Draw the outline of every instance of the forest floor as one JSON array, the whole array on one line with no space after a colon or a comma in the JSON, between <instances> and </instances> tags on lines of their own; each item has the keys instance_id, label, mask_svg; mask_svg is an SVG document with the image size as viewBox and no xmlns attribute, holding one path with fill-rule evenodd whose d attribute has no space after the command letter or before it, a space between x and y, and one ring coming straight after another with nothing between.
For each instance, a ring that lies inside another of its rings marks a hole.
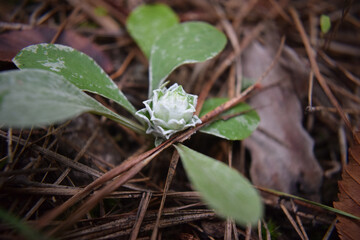
<instances>
[{"instance_id":1,"label":"forest floor","mask_svg":"<svg viewBox=\"0 0 360 240\"><path fill-rule=\"evenodd\" d=\"M125 183L104 197L96 198L96 208L86 209L86 214L75 216L85 201L105 188L91 185L95 180L127 159L133 159L152 148L152 140L139 135L107 119L89 114L84 114L63 124L33 129L0 129L0 204L1 210L0 239L39 239L32 234L15 228L23 226L38 230L42 225L41 236L45 239L140 239L159 239L337 239L341 236L356 234L350 224L339 224L339 220L334 212L294 198L268 191L272 189L314 201L332 207L334 202L344 200L338 197L340 191L338 185L348 160L348 147L353 148L353 153L360 153L353 139L360 122L360 1L227 0L169 1L158 1L171 7L178 15L181 21L206 21L226 34L228 42L224 50L215 58L206 62L181 66L169 76L170 82L182 84L187 92L199 95L206 86L212 86L207 97L233 97L241 91L241 87L250 85L263 74L274 59L283 38L285 42L281 55L259 87L246 101L260 114L261 122L257 131L247 140L231 142L200 133L185 142L198 151L228 163L249 178L261 193L265 207L264 219L257 225L245 228L218 217L202 203L197 192L193 191L181 163L171 161L174 149L166 149ZM64 44L80 50L95 59L137 109L141 109L148 92L148 61L126 30L126 18L137 6L154 1L130 0L126 1L100 0L79 1L73 0L25 1L1 1L0 6L0 71L17 68L10 60L23 48L29 45L43 42ZM330 17L331 27L327 34L321 31L321 14ZM97 100L117 112L127 114L112 102L96 95ZM56 218L47 218L49 212L60 206L65 210ZM78 195L76 204L64 205L69 198ZM113 184L112 178L101 182L102 187ZM347 203L352 214L360 215ZM17 219L13 225L9 215ZM121 177L134 169L130 167ZM359 189L359 183L350 189ZM165 186L170 189L163 194ZM159 211L162 215L157 222ZM359 193L355 202L360 200Z\"/></svg>"}]
</instances>

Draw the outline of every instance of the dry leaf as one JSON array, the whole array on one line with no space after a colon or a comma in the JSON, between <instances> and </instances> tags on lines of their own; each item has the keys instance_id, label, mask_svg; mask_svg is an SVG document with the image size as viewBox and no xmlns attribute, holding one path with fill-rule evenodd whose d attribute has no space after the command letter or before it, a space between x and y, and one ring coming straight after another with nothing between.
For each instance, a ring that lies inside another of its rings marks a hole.
<instances>
[{"instance_id":1,"label":"dry leaf","mask_svg":"<svg viewBox=\"0 0 360 240\"><path fill-rule=\"evenodd\" d=\"M34 29L24 30L18 30L10 31L0 34L0 61L11 62L12 58L23 48L33 44L44 43L49 43L56 34L57 30L53 28L43 27L32 28ZM75 31L69 30L64 30L57 40L56 43L65 45L70 46L76 49L85 53L90 56L107 72L113 71L113 66L110 60L102 51L96 44L92 43L89 39L79 35Z\"/></svg>"},{"instance_id":2,"label":"dry leaf","mask_svg":"<svg viewBox=\"0 0 360 240\"><path fill-rule=\"evenodd\" d=\"M339 183L339 201L334 203L334 207L341 210L352 214L360 217L360 151L360 143L358 142L349 149L349 161L347 165L343 170L342 175L342 179ZM340 238L343 240L351 239L354 240L360 239L360 221L359 221L342 216L338 215L338 222L336 225ZM360 133L357 133L359 140Z\"/></svg>"},{"instance_id":3,"label":"dry leaf","mask_svg":"<svg viewBox=\"0 0 360 240\"><path fill-rule=\"evenodd\" d=\"M245 146L250 149L252 162L251 163L250 173L252 181L255 185L266 187L288 193L309 198L314 200L318 200L318 195L322 180L323 172L313 153L313 140L305 130L302 125L303 110L294 89L297 81L301 81L301 78L293 78L280 64L276 64L269 75L262 82L263 89L250 99L250 103L253 107L257 108L261 121L258 129L249 138L244 141ZM273 59L275 49L278 44L271 48L271 46L263 46L258 42L254 42L244 53L242 57L244 77L256 80L265 70L270 64ZM291 51L287 46L283 51Z\"/></svg>"}]
</instances>

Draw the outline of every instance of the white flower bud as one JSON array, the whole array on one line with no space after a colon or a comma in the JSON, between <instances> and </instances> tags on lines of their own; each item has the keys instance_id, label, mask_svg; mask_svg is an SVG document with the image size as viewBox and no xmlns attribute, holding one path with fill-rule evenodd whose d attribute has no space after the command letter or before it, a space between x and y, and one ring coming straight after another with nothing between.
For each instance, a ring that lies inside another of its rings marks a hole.
<instances>
[{"instance_id":1,"label":"white flower bud","mask_svg":"<svg viewBox=\"0 0 360 240\"><path fill-rule=\"evenodd\" d=\"M182 87L177 84L173 84L169 89L163 88L154 90L152 98L143 102L146 107L136 112L136 115L145 121L149 125L146 133L150 134L151 132L156 138L156 143L157 145L165 139L169 139L174 134L178 132L201 123L201 120L194 114L197 101L197 95L187 94Z\"/></svg>"}]
</instances>

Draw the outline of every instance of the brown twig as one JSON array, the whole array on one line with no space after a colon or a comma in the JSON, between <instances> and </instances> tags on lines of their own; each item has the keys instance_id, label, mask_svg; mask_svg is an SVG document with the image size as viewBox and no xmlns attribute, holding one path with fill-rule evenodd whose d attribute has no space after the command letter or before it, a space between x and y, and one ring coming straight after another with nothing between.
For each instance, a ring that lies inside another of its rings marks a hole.
<instances>
[{"instance_id":1,"label":"brown twig","mask_svg":"<svg viewBox=\"0 0 360 240\"><path fill-rule=\"evenodd\" d=\"M152 195L150 192L145 192L147 193L143 193L143 196L139 205L139 209L137 215L137 217L130 236L130 240L136 240L142 223L144 218Z\"/></svg>"},{"instance_id":2,"label":"brown twig","mask_svg":"<svg viewBox=\"0 0 360 240\"><path fill-rule=\"evenodd\" d=\"M103 174L102 173L83 164L75 162L72 160L62 155L45 148L40 146L34 145L33 146L30 142L28 148L31 144L31 148L36 151L48 157L49 158L59 162L67 166L85 173L95 177L99 177ZM13 139L23 145L27 142L26 141L17 137L13 136ZM0 137L2 137L7 138L6 133L0 130Z\"/></svg>"},{"instance_id":3,"label":"brown twig","mask_svg":"<svg viewBox=\"0 0 360 240\"><path fill-rule=\"evenodd\" d=\"M165 185L164 190L163 188L163 193L158 212L155 224L154 223L154 228L151 237L152 240L156 240L161 217L162 213L164 207L167 194L174 175L175 173L176 167L179 159L179 155L177 151L175 150L171 159L170 165L169 167Z\"/></svg>"},{"instance_id":4,"label":"brown twig","mask_svg":"<svg viewBox=\"0 0 360 240\"><path fill-rule=\"evenodd\" d=\"M221 8L219 4L215 4L214 7L217 14L221 21L221 23L226 33L237 56L235 57L234 62L230 70L230 74L229 75L230 79L229 84L229 97L231 98L240 93L241 91L242 74L241 70L241 59L239 54L238 54L241 50L238 37L236 32L232 24L229 22L224 10Z\"/></svg>"},{"instance_id":5,"label":"brown twig","mask_svg":"<svg viewBox=\"0 0 360 240\"><path fill-rule=\"evenodd\" d=\"M110 33L114 32L118 32L120 31L120 27L118 23L112 18L109 16L99 16L95 13L94 9L95 9L94 5L89 1L69 0L67 1L76 8L78 8L78 7L84 12L93 20L98 24L105 30Z\"/></svg>"},{"instance_id":6,"label":"brown twig","mask_svg":"<svg viewBox=\"0 0 360 240\"><path fill-rule=\"evenodd\" d=\"M70 21L71 20L77 15L80 9L80 7L76 7L69 16L69 17L65 19L65 20L60 26L50 42L52 44L53 44L57 41L59 37L62 33L67 25Z\"/></svg>"},{"instance_id":7,"label":"brown twig","mask_svg":"<svg viewBox=\"0 0 360 240\"><path fill-rule=\"evenodd\" d=\"M308 38L304 28L302 24L298 14L292 6L289 10L292 17L294 21L296 27L299 32L309 59L311 66L312 69L320 85L331 102L337 110L339 114L345 123L349 131L353 133L354 137L355 135L353 132L351 124L341 107L340 105L332 93L326 81L322 75L320 71L319 67L316 61L314 51L311 46Z\"/></svg>"},{"instance_id":8,"label":"brown twig","mask_svg":"<svg viewBox=\"0 0 360 240\"><path fill-rule=\"evenodd\" d=\"M233 25L234 29L239 29L240 26L243 20L250 14L252 10L255 6L257 4L258 0L249 0L244 6L240 8L240 10L238 14L236 14L236 18L234 20Z\"/></svg>"},{"instance_id":9,"label":"brown twig","mask_svg":"<svg viewBox=\"0 0 360 240\"><path fill-rule=\"evenodd\" d=\"M345 76L354 83L359 86L360 86L360 79L349 71L344 67L340 64L335 61L328 56L322 51L318 51L319 56L331 66L335 68L337 68L341 71L342 71Z\"/></svg>"},{"instance_id":10,"label":"brown twig","mask_svg":"<svg viewBox=\"0 0 360 240\"><path fill-rule=\"evenodd\" d=\"M301 219L298 214L295 214L295 218L300 229L303 235L306 240L309 240L308 236L301 220ZM294 201L290 200L293 211L294 212L296 213L298 211L297 207L294 203Z\"/></svg>"},{"instance_id":11,"label":"brown twig","mask_svg":"<svg viewBox=\"0 0 360 240\"><path fill-rule=\"evenodd\" d=\"M84 215L106 196L110 193L114 191L125 183L133 177L145 166L155 157L161 152L158 152L152 155L151 155L135 165L128 171L123 174L119 176L110 183L98 191L93 194L95 195L90 196L88 200L83 204L65 221L49 232L50 236L61 230L66 228L70 226L80 219ZM82 195L85 193L79 193ZM91 190L93 189L88 189Z\"/></svg>"},{"instance_id":12,"label":"brown twig","mask_svg":"<svg viewBox=\"0 0 360 240\"><path fill-rule=\"evenodd\" d=\"M148 157L154 152L155 152L157 148L155 148L138 156L134 156L130 158L124 162L120 165L106 173L87 186L79 193L75 195L69 199L64 203L58 207L44 215L44 216L37 221L37 226L41 228L49 224L51 220L55 218L68 208L74 204L81 199L85 197L99 186L108 181L114 178L130 168L144 159Z\"/></svg>"},{"instance_id":13,"label":"brown twig","mask_svg":"<svg viewBox=\"0 0 360 240\"><path fill-rule=\"evenodd\" d=\"M280 206L286 216L290 222L294 229L295 229L299 236L302 240L306 240L306 239L298 226L295 221L292 217L291 215L283 203L280 203Z\"/></svg>"},{"instance_id":14,"label":"brown twig","mask_svg":"<svg viewBox=\"0 0 360 240\"><path fill-rule=\"evenodd\" d=\"M127 216L121 216L121 215L116 217L117 219L91 228L85 229L81 229L74 231L70 232L67 234L65 233L64 239L77 239L117 239L123 236L127 236L131 234L132 229L132 225L134 224L135 215ZM161 220L160 224L160 228L163 228L191 222L199 220L212 218L216 216L214 212L206 210L191 211L183 211L173 212L173 209L166 209L166 219ZM152 230L154 226L152 219L156 216L156 212L152 211L150 212L148 211L145 216L144 221L139 231L141 233L147 232Z\"/></svg>"},{"instance_id":15,"label":"brown twig","mask_svg":"<svg viewBox=\"0 0 360 240\"><path fill-rule=\"evenodd\" d=\"M109 77L114 80L114 79L119 77L124 73L126 69L129 65L135 56L136 50L132 50L127 56L122 64L118 70ZM118 85L119 89L121 89L120 85L119 87Z\"/></svg>"}]
</instances>

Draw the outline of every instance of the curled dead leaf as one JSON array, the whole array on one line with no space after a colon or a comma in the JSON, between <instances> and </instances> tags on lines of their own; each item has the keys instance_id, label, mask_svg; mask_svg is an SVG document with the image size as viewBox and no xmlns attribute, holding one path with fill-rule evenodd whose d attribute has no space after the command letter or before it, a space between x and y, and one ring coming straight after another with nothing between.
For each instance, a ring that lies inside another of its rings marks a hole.
<instances>
[{"instance_id":1,"label":"curled dead leaf","mask_svg":"<svg viewBox=\"0 0 360 240\"><path fill-rule=\"evenodd\" d=\"M360 143L358 142L348 150L349 160L348 164L344 168L342 174L342 180L338 182L339 187L338 202L334 202L334 207L341 210L352 214L360 217ZM360 239L360 221L353 219L338 215L338 221L336 227L340 237L342 240L353 239L351 240ZM359 140L360 132L357 133Z\"/></svg>"}]
</instances>

